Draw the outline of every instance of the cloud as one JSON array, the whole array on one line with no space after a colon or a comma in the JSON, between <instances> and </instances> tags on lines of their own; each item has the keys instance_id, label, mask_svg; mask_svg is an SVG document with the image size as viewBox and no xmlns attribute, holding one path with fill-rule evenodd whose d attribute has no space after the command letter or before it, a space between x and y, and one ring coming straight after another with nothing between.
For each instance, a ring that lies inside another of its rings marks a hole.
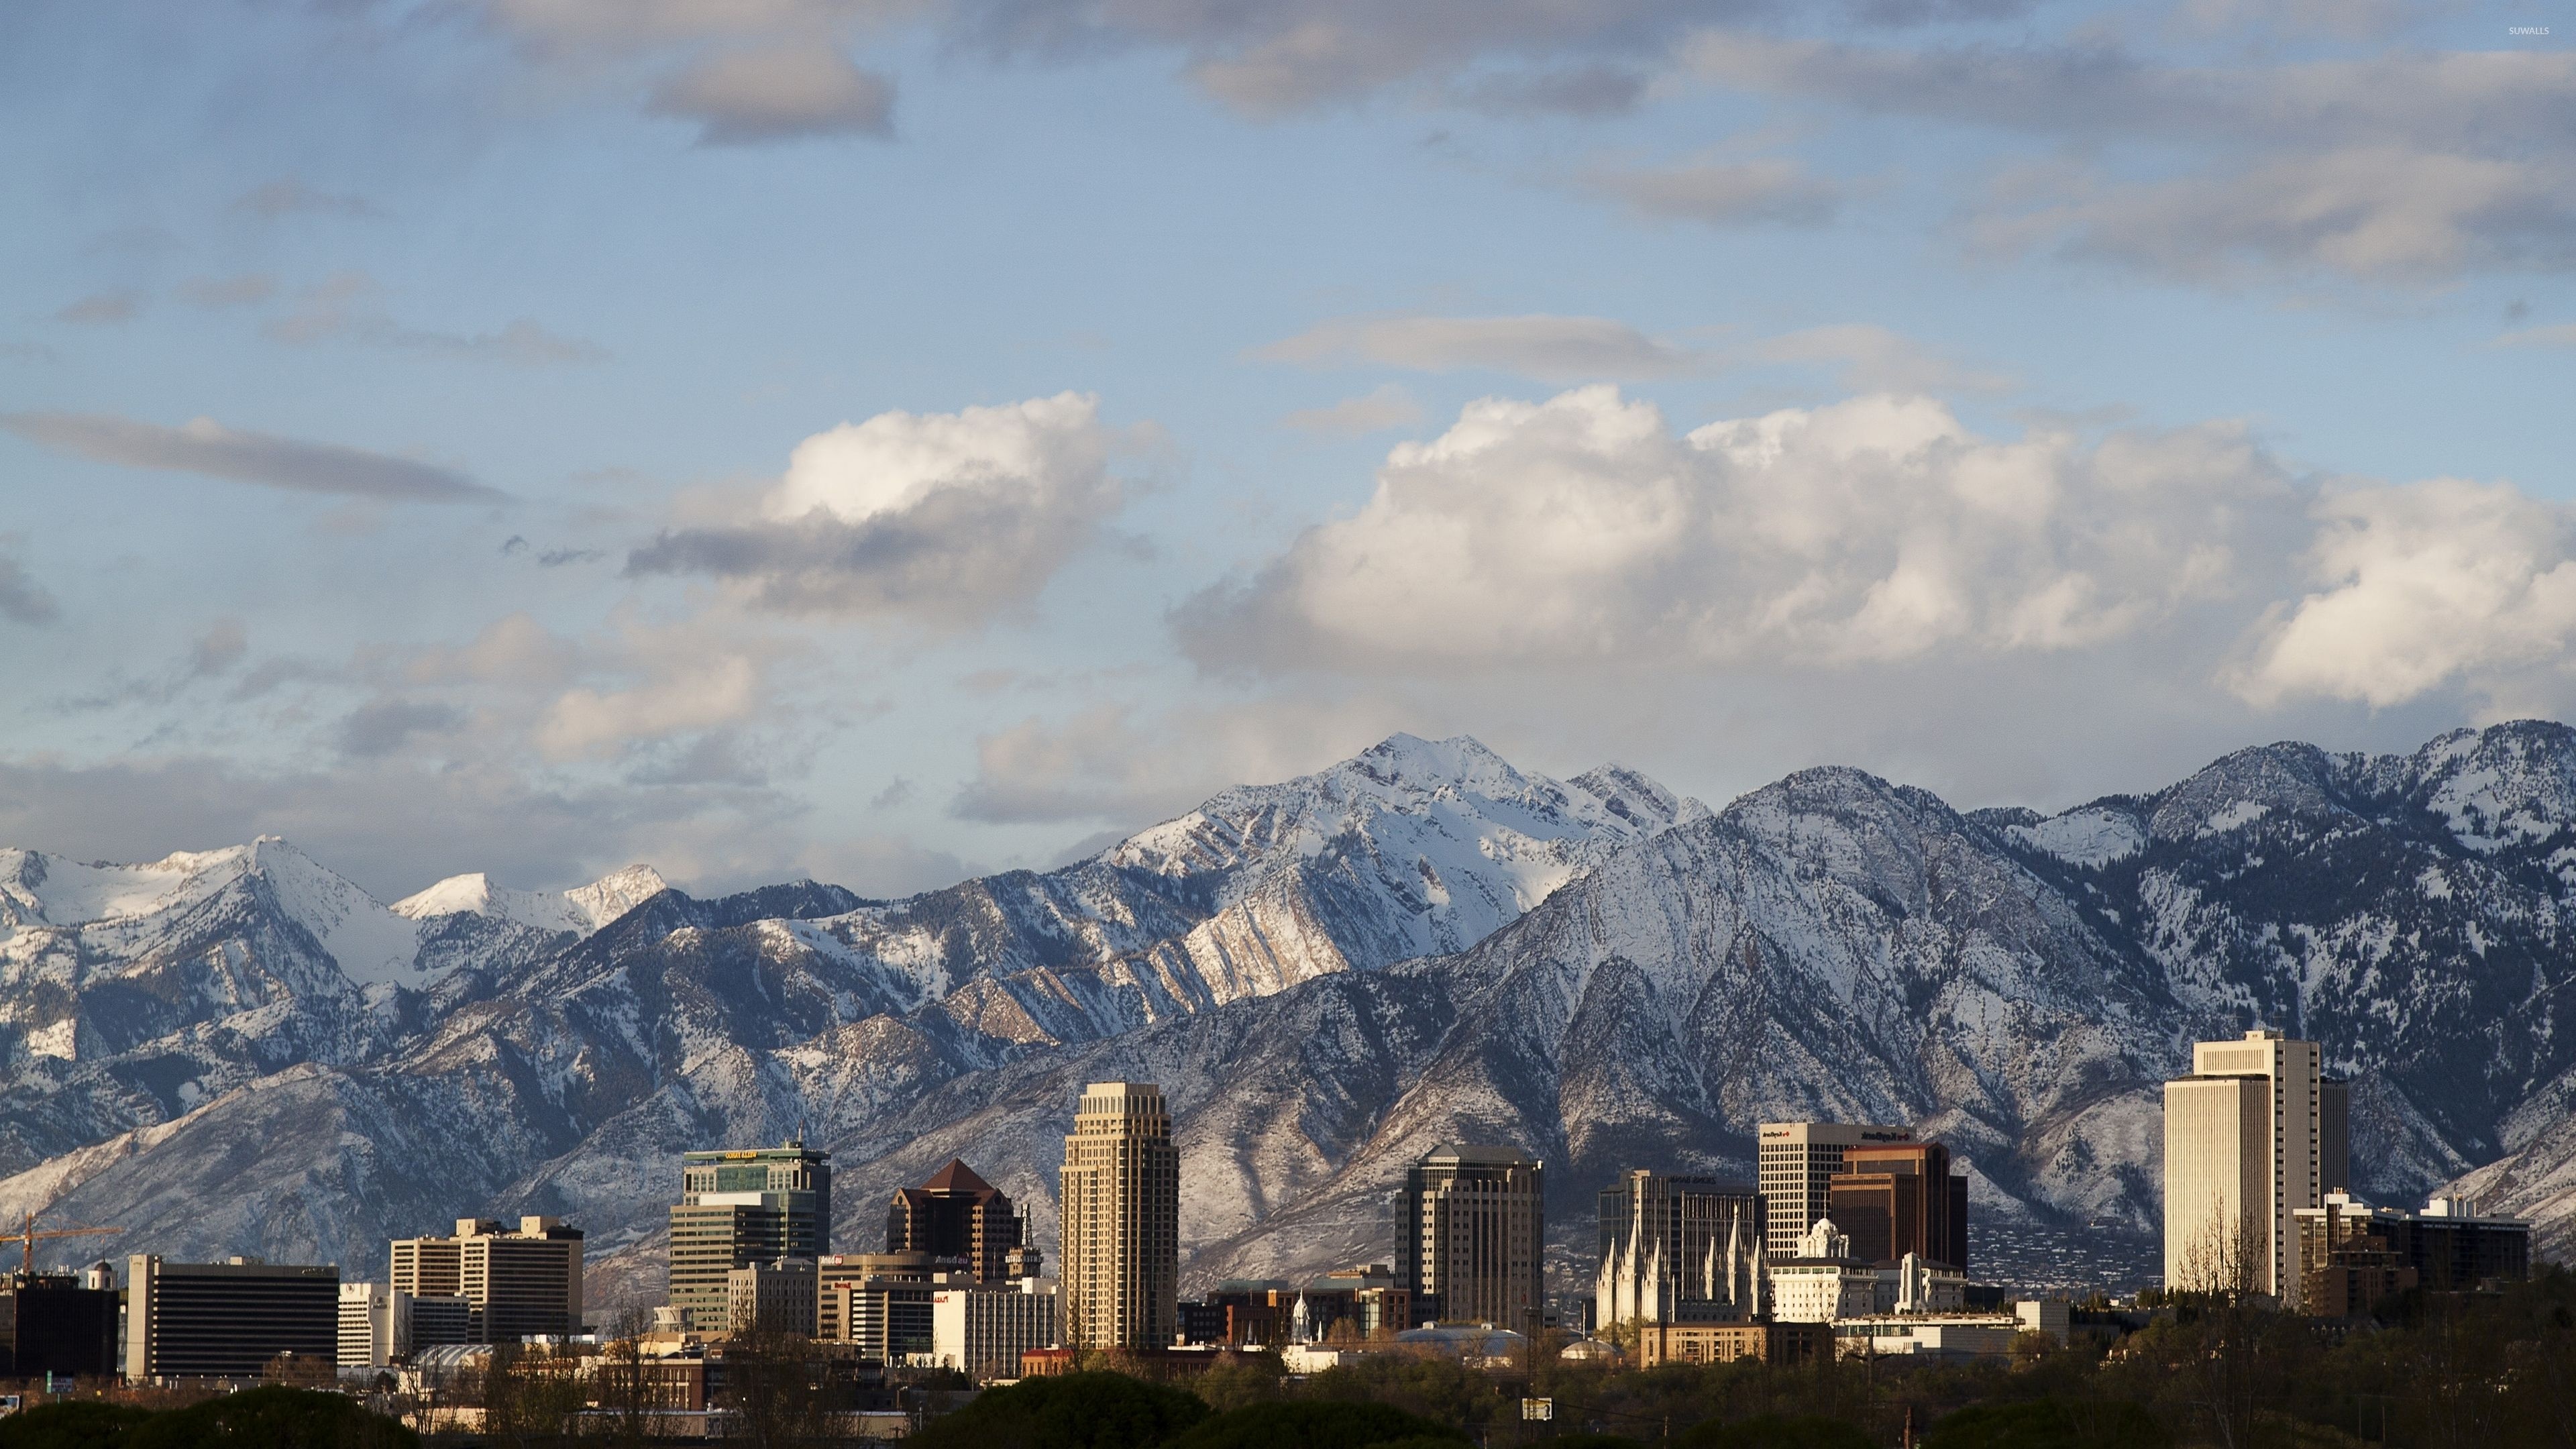
<instances>
[{"instance_id":1,"label":"cloud","mask_svg":"<svg viewBox=\"0 0 2576 1449\"><path fill-rule=\"evenodd\" d=\"M889 412L813 435L796 446L782 480L762 499L759 518L740 523L669 530L628 556L629 575L705 574L731 581L760 607L802 613L905 617L946 627L971 627L1030 602L1066 559L1093 540L1123 499L1108 466L1113 438L1098 422L1096 397L1067 393L1003 406L971 407L949 415Z\"/></svg>"},{"instance_id":2,"label":"cloud","mask_svg":"<svg viewBox=\"0 0 2576 1449\"><path fill-rule=\"evenodd\" d=\"M1709 161L1665 169L1592 168L1578 176L1577 185L1583 190L1622 203L1639 216L1662 221L1691 221L1719 227L1766 224L1815 227L1833 219L1843 200L1840 187L1810 175L1801 164L1780 159L1733 162Z\"/></svg>"},{"instance_id":3,"label":"cloud","mask_svg":"<svg viewBox=\"0 0 2576 1449\"><path fill-rule=\"evenodd\" d=\"M1373 704L1298 695L1231 704L1184 706L1159 712L1124 703L1096 703L1052 723L1034 716L976 740L977 772L949 802L951 817L991 825L1106 821L1128 831L1181 812L1232 784L1283 779L1355 753L1394 730L1387 712Z\"/></svg>"},{"instance_id":4,"label":"cloud","mask_svg":"<svg viewBox=\"0 0 2576 1449\"><path fill-rule=\"evenodd\" d=\"M565 691L547 710L534 735L539 749L552 760L614 756L633 743L705 732L747 718L757 703L762 678L757 662L744 656L721 656L660 660L647 679L630 687L606 689L580 687Z\"/></svg>"},{"instance_id":5,"label":"cloud","mask_svg":"<svg viewBox=\"0 0 2576 1449\"><path fill-rule=\"evenodd\" d=\"M295 214L311 214L361 220L382 219L386 214L380 207L356 195L325 193L291 177L268 182L238 197L233 207L272 220Z\"/></svg>"},{"instance_id":6,"label":"cloud","mask_svg":"<svg viewBox=\"0 0 2576 1449\"><path fill-rule=\"evenodd\" d=\"M1418 422L1424 416L1420 405L1398 384L1386 383L1363 395L1346 398L1326 407L1293 411L1282 420L1287 427L1323 436L1352 437Z\"/></svg>"},{"instance_id":7,"label":"cloud","mask_svg":"<svg viewBox=\"0 0 2576 1449\"><path fill-rule=\"evenodd\" d=\"M1415 314L1340 318L1321 323L1305 332L1256 350L1255 357L1317 366L1360 361L1433 372L1477 368L1508 372L1548 382L1600 379L1628 380L1668 375L1694 366L1697 354L1610 319L1578 316L1440 317Z\"/></svg>"},{"instance_id":8,"label":"cloud","mask_svg":"<svg viewBox=\"0 0 2576 1449\"><path fill-rule=\"evenodd\" d=\"M1542 114L1601 116L1630 112L1646 94L1646 77L1636 69L1620 65L1592 64L1478 76L1452 88L1456 101L1472 109L1503 116Z\"/></svg>"},{"instance_id":9,"label":"cloud","mask_svg":"<svg viewBox=\"0 0 2576 1449\"><path fill-rule=\"evenodd\" d=\"M827 136L891 137L894 88L891 79L862 70L829 45L790 45L747 51L724 51L702 57L655 88L648 113L698 122L700 145L754 145Z\"/></svg>"},{"instance_id":10,"label":"cloud","mask_svg":"<svg viewBox=\"0 0 2576 1449\"><path fill-rule=\"evenodd\" d=\"M464 716L454 707L437 702L394 699L370 701L343 720L340 731L340 749L349 756L373 759L391 754L417 735L442 732L462 723Z\"/></svg>"},{"instance_id":11,"label":"cloud","mask_svg":"<svg viewBox=\"0 0 2576 1449\"><path fill-rule=\"evenodd\" d=\"M2189 280L2219 280L2250 269L2332 273L2368 282L2419 284L2495 269L2562 270L2576 263L2576 172L2553 139L2576 131L2576 54L2521 51L2421 53L2227 67L2155 64L2112 44L1887 48L1710 30L1679 48L1686 71L1735 90L1820 101L1859 112L1939 120L2057 142L2091 154L2116 143L2124 160L2088 162L2077 184L2038 198L2000 197L1976 218L1981 239L2011 253L2040 248Z\"/></svg>"},{"instance_id":12,"label":"cloud","mask_svg":"<svg viewBox=\"0 0 2576 1449\"><path fill-rule=\"evenodd\" d=\"M267 323L261 331L272 340L299 346L335 341L525 366L588 364L606 360L608 353L592 342L557 335L528 317L514 320L495 333L458 334L403 326L375 305L382 288L364 273L341 273L306 291L294 310Z\"/></svg>"},{"instance_id":13,"label":"cloud","mask_svg":"<svg viewBox=\"0 0 2576 1449\"><path fill-rule=\"evenodd\" d=\"M348 447L234 430L202 416L176 429L110 415L30 412L0 414L0 427L49 448L112 464L194 473L282 489L394 502L445 503L493 501L505 496L453 470Z\"/></svg>"},{"instance_id":14,"label":"cloud","mask_svg":"<svg viewBox=\"0 0 2576 1449\"><path fill-rule=\"evenodd\" d=\"M2045 432L2009 442L1978 437L1931 400L1876 397L1713 424L1676 437L1656 407L1595 385L1538 404L1490 399L1469 405L1445 435L1393 448L1370 501L1353 517L1311 528L1256 574L1194 596L1175 615L1185 649L1208 668L1390 674L1626 662L1631 666L1838 668L1959 653L2046 653L2090 647L2239 591L2244 559L2281 556L2298 525L2298 498L2286 473L2232 427L2115 434L2096 445Z\"/></svg>"},{"instance_id":15,"label":"cloud","mask_svg":"<svg viewBox=\"0 0 2576 1449\"><path fill-rule=\"evenodd\" d=\"M21 561L7 552L0 552L0 617L23 625L36 626L52 623L60 617L59 607L52 595L27 570Z\"/></svg>"},{"instance_id":16,"label":"cloud","mask_svg":"<svg viewBox=\"0 0 2576 1449\"><path fill-rule=\"evenodd\" d=\"M2007 376L1970 367L1889 329L1869 324L1843 324L1806 329L1765 340L1748 349L1752 357L1771 362L1838 364L1837 375L1845 390L1860 393L1941 394L1946 393L1997 393L2010 390L2014 384Z\"/></svg>"},{"instance_id":17,"label":"cloud","mask_svg":"<svg viewBox=\"0 0 2576 1449\"><path fill-rule=\"evenodd\" d=\"M87 295L68 304L53 314L56 321L80 325L115 325L127 322L140 313L143 303L139 294L131 291L115 291Z\"/></svg>"},{"instance_id":18,"label":"cloud","mask_svg":"<svg viewBox=\"0 0 2576 1449\"><path fill-rule=\"evenodd\" d=\"M2376 708L2407 702L2463 675L2493 676L2536 664L2559 670L2576 638L2576 523L2565 506L2528 498L2510 487L2441 479L2402 487L2365 487L2328 492L2315 505L2321 529L2306 561L2316 585L2259 637L2251 661L2232 682L2246 697L2267 706L2299 695L2362 701Z\"/></svg>"},{"instance_id":19,"label":"cloud","mask_svg":"<svg viewBox=\"0 0 2576 1449\"><path fill-rule=\"evenodd\" d=\"M2491 345L2502 347L2539 346L2544 347L2576 347L2576 323L2569 323L2522 329L2505 333L2493 339Z\"/></svg>"},{"instance_id":20,"label":"cloud","mask_svg":"<svg viewBox=\"0 0 2576 1449\"><path fill-rule=\"evenodd\" d=\"M2291 271L2318 269L2372 282L2437 282L2472 272L2519 268L2561 270L2576 264L2576 167L2378 147L2291 156L2239 170L2152 183L2084 187L2088 194L1988 216L1979 230L1988 242L2013 252L2047 244L2068 257L2107 261L2186 280L2223 279L2250 267Z\"/></svg>"},{"instance_id":21,"label":"cloud","mask_svg":"<svg viewBox=\"0 0 2576 1449\"><path fill-rule=\"evenodd\" d=\"M276 293L276 279L266 274L252 273L226 278L200 277L183 280L175 290L181 299L194 305L211 308L258 304L266 301Z\"/></svg>"}]
</instances>

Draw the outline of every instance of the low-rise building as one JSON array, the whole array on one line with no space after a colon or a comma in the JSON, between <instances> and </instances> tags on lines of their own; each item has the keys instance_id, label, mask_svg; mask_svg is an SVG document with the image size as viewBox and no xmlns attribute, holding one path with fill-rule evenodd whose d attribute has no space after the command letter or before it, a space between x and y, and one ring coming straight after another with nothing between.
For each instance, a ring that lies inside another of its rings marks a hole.
<instances>
[{"instance_id":1,"label":"low-rise building","mask_svg":"<svg viewBox=\"0 0 2576 1449\"><path fill-rule=\"evenodd\" d=\"M932 1294L937 1288L970 1286L976 1281L963 1259L940 1258L925 1252L828 1255L818 1261L816 1337L852 1344L857 1359L862 1363L899 1364L933 1352Z\"/></svg>"},{"instance_id":2,"label":"low-rise building","mask_svg":"<svg viewBox=\"0 0 2576 1449\"><path fill-rule=\"evenodd\" d=\"M938 1286L931 1291L931 1353L939 1366L958 1369L978 1381L1020 1377L1022 1355L1029 1350L1047 1347L1059 1341L1058 1299L1053 1285L1025 1279L1021 1283Z\"/></svg>"},{"instance_id":3,"label":"low-rise building","mask_svg":"<svg viewBox=\"0 0 2576 1449\"><path fill-rule=\"evenodd\" d=\"M112 1268L101 1262L79 1275L12 1272L0 1276L0 1378L26 1379L54 1375L80 1377L113 1374L117 1366L118 1297Z\"/></svg>"},{"instance_id":4,"label":"low-rise building","mask_svg":"<svg viewBox=\"0 0 2576 1449\"><path fill-rule=\"evenodd\" d=\"M1769 1264L1771 1318L1784 1322L1829 1323L1839 1319L1861 1317L1877 1312L1882 1281L1874 1264L1852 1257L1849 1238L1828 1218L1822 1218L1797 1239L1792 1254Z\"/></svg>"},{"instance_id":5,"label":"low-rise building","mask_svg":"<svg viewBox=\"0 0 2576 1449\"><path fill-rule=\"evenodd\" d=\"M410 1357L423 1347L465 1344L473 1341L472 1305L465 1297L452 1295L421 1297L381 1283L343 1283L339 1288L338 1365L343 1369L382 1368Z\"/></svg>"},{"instance_id":6,"label":"low-rise building","mask_svg":"<svg viewBox=\"0 0 2576 1449\"><path fill-rule=\"evenodd\" d=\"M278 1265L240 1256L218 1264L170 1263L155 1254L129 1258L125 1356L127 1379L140 1383L190 1377L255 1378L275 1359L287 1355L321 1364L337 1364L339 1271L336 1265Z\"/></svg>"},{"instance_id":7,"label":"low-rise building","mask_svg":"<svg viewBox=\"0 0 2576 1449\"><path fill-rule=\"evenodd\" d=\"M1670 1362L1702 1364L1751 1359L1774 1365L1809 1362L1826 1356L1833 1338L1827 1326L1820 1322L1774 1320L1753 1322L1641 1324L1636 1327L1635 1362L1642 1369Z\"/></svg>"},{"instance_id":8,"label":"low-rise building","mask_svg":"<svg viewBox=\"0 0 2576 1449\"><path fill-rule=\"evenodd\" d=\"M2436 1198L2419 1212L2372 1206L2344 1191L2326 1194L2320 1207L2295 1210L2301 1307L2309 1313L2330 1318L2364 1315L2378 1299L2416 1287L2438 1292L2468 1291L2494 1282L2528 1277L2531 1227L2528 1221L2480 1214L2474 1199Z\"/></svg>"},{"instance_id":9,"label":"low-rise building","mask_svg":"<svg viewBox=\"0 0 2576 1449\"><path fill-rule=\"evenodd\" d=\"M727 1278L729 1327L732 1333L793 1333L801 1336L813 1334L818 1321L817 1266L812 1259L782 1258L729 1270Z\"/></svg>"}]
</instances>

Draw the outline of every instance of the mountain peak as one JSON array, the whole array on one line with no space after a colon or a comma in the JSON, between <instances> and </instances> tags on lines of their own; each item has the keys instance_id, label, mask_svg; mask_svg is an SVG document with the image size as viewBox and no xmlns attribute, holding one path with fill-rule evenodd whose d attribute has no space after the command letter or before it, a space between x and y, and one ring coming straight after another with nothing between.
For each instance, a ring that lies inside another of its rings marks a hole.
<instances>
[{"instance_id":1,"label":"mountain peak","mask_svg":"<svg viewBox=\"0 0 2576 1449\"><path fill-rule=\"evenodd\" d=\"M514 890L494 884L486 873L478 872L449 877L392 905L394 913L417 921L461 913L507 921L539 930L588 935L669 886L651 865L634 864L607 875L587 885L555 893Z\"/></svg>"}]
</instances>

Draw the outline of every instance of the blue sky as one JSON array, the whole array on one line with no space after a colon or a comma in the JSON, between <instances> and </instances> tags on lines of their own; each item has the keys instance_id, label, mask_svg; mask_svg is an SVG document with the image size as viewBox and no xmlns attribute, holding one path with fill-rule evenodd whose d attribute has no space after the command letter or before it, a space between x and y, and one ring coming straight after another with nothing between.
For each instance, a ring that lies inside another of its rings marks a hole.
<instances>
[{"instance_id":1,"label":"blue sky","mask_svg":"<svg viewBox=\"0 0 2576 1449\"><path fill-rule=\"evenodd\" d=\"M1235 783L1317 768L1394 731L1475 734L1528 768L1564 774L1615 758L1715 802L1806 764L1851 762L1974 804L2058 804L2162 783L2233 746L2295 736L2335 749L2404 749L2455 725L2567 711L2576 568L2564 418L2576 370L2576 68L2565 5L2185 4L2103 10L2001 0L1865 0L1846 6L1163 0L479 0L37 4L0 14L0 661L0 837L80 856L134 859L282 832L389 898L460 870L559 886L641 858L702 889L804 872L881 894L1058 858Z\"/></svg>"}]
</instances>

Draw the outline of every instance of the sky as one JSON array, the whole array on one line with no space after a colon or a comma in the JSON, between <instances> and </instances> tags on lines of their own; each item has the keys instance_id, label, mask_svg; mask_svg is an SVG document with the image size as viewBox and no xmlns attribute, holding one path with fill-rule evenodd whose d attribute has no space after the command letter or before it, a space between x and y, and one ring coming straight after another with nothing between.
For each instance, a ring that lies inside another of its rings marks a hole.
<instances>
[{"instance_id":1,"label":"sky","mask_svg":"<svg viewBox=\"0 0 2576 1449\"><path fill-rule=\"evenodd\" d=\"M1716 804L1801 767L1847 763L1974 805L2064 806L2168 783L2229 750L2276 740L2404 752L2453 727L2575 714L2576 11L2562 0L2411 6L2372 0L2194 0L2104 8L2025 0L1408 0L21 0L0 18L0 843L126 861L282 834L386 900L469 870L518 888L567 887L637 860L698 891L808 875L880 897L1073 858L1224 788L1317 770L1392 733L1476 736L1524 769L1561 776L1614 760Z\"/></svg>"}]
</instances>

